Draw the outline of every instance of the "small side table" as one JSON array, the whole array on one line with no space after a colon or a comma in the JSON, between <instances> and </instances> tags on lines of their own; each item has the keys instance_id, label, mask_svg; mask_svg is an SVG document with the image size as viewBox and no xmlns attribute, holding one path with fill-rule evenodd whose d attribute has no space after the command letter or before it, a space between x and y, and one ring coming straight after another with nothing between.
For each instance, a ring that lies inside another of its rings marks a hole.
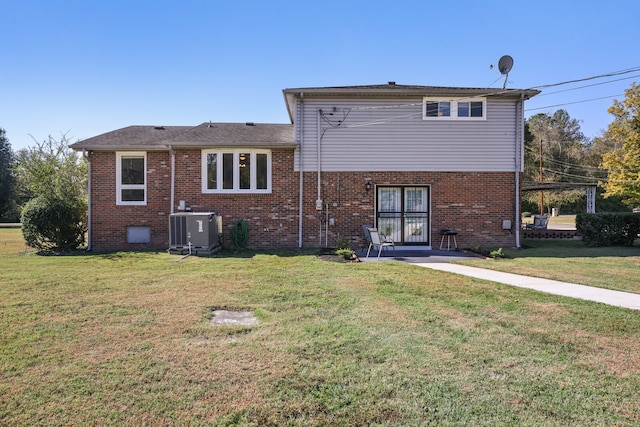
<instances>
[{"instance_id":1,"label":"small side table","mask_svg":"<svg viewBox=\"0 0 640 427\"><path fill-rule=\"evenodd\" d=\"M447 240L447 251L450 251L450 241L452 236L454 241L455 250L458 250L457 242L456 237L458 233L456 230L450 229L444 229L440 231L442 236L441 240L440 249L441 251L443 246L445 236Z\"/></svg>"}]
</instances>

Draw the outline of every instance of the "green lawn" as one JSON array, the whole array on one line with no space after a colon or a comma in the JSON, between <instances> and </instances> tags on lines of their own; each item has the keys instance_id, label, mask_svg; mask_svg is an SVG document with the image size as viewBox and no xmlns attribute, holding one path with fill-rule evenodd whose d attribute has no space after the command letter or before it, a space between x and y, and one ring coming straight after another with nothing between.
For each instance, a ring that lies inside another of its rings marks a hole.
<instances>
[{"instance_id":1,"label":"green lawn","mask_svg":"<svg viewBox=\"0 0 640 427\"><path fill-rule=\"evenodd\" d=\"M586 247L580 240L523 240L523 249L503 248L508 259L478 259L461 262L466 265L569 282L610 289L635 293L640 293L640 246L628 247Z\"/></svg>"},{"instance_id":2,"label":"green lawn","mask_svg":"<svg viewBox=\"0 0 640 427\"><path fill-rule=\"evenodd\" d=\"M271 425L275 426L376 425L578 425L640 425L640 315L634 311L549 295L398 263L331 263L309 254L249 253L183 258L162 253L119 253L99 255L39 256L25 250L18 238L10 245L11 232L0 230L0 242L5 244L0 259L0 425ZM214 326L208 322L215 308L251 310L260 320L255 326Z\"/></svg>"}]
</instances>

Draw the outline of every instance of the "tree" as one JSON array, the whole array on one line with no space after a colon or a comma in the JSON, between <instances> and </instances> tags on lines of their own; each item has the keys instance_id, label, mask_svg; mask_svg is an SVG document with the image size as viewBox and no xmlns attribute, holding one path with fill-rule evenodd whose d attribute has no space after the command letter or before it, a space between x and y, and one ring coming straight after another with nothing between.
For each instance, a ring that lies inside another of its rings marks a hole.
<instances>
[{"instance_id":1,"label":"tree","mask_svg":"<svg viewBox=\"0 0 640 427\"><path fill-rule=\"evenodd\" d=\"M17 222L19 215L16 197L16 181L13 168L14 169L16 161L15 156L11 148L11 144L6 136L6 131L0 127L0 222Z\"/></svg>"},{"instance_id":2,"label":"tree","mask_svg":"<svg viewBox=\"0 0 640 427\"><path fill-rule=\"evenodd\" d=\"M21 216L23 234L28 245L39 249L57 251L74 249L83 243L86 229L87 196L86 191L87 167L86 162L74 151L69 148L66 134L58 141L50 136L47 140L27 149L19 151L16 170L19 178L33 197L26 205Z\"/></svg>"},{"instance_id":3,"label":"tree","mask_svg":"<svg viewBox=\"0 0 640 427\"><path fill-rule=\"evenodd\" d=\"M33 197L44 196L54 196L62 198L87 198L86 182L87 178L87 164L78 153L69 148L69 141L64 133L58 141L51 136L41 143L35 142L35 146L19 151L17 157L17 173L20 180Z\"/></svg>"},{"instance_id":4,"label":"tree","mask_svg":"<svg viewBox=\"0 0 640 427\"><path fill-rule=\"evenodd\" d=\"M640 85L634 82L625 92L625 97L622 101L614 100L608 111L614 118L603 136L608 140L613 142L615 149L602 155L602 166L608 170L608 179L603 184L606 197L621 196L624 203L631 206L640 204Z\"/></svg>"},{"instance_id":5,"label":"tree","mask_svg":"<svg viewBox=\"0 0 640 427\"><path fill-rule=\"evenodd\" d=\"M589 148L589 142L580 129L579 121L570 117L564 109L556 110L552 115L542 113L532 116L527 120L525 130L525 148L524 181L563 182L596 182L597 169L587 167L583 163ZM580 190L564 190L546 192L545 200L548 204L558 206L564 203L570 203L583 197L584 192ZM525 196L528 203L535 203L538 193L532 193Z\"/></svg>"}]
</instances>

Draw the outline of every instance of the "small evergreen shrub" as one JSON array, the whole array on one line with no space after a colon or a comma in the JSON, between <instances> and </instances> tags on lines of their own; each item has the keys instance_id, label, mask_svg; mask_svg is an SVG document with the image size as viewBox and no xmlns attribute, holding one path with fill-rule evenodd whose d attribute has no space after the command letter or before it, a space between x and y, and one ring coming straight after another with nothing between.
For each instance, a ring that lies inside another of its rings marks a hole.
<instances>
[{"instance_id":1,"label":"small evergreen shrub","mask_svg":"<svg viewBox=\"0 0 640 427\"><path fill-rule=\"evenodd\" d=\"M576 230L582 237L583 242L590 246L632 246L640 233L640 215L629 213L602 213L590 214L582 213L576 215Z\"/></svg>"},{"instance_id":2,"label":"small evergreen shrub","mask_svg":"<svg viewBox=\"0 0 640 427\"><path fill-rule=\"evenodd\" d=\"M336 249L340 250L341 249L349 249L351 248L349 240L345 237L343 236L341 236L337 238L336 245Z\"/></svg>"},{"instance_id":3,"label":"small evergreen shrub","mask_svg":"<svg viewBox=\"0 0 640 427\"><path fill-rule=\"evenodd\" d=\"M83 202L76 200L70 200L54 197L39 196L26 203L21 216L22 230L25 241L31 247L44 251L60 252L74 250L85 243L86 225L84 221L87 208Z\"/></svg>"}]
</instances>

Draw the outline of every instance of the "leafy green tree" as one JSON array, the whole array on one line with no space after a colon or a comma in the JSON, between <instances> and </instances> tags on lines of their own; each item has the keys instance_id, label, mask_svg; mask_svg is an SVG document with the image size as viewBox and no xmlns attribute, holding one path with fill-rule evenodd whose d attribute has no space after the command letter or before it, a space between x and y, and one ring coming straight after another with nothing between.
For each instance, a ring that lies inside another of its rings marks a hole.
<instances>
[{"instance_id":1,"label":"leafy green tree","mask_svg":"<svg viewBox=\"0 0 640 427\"><path fill-rule=\"evenodd\" d=\"M525 150L524 181L536 182L540 181L540 174L543 182L594 182L598 171L583 164L586 154L589 149L589 142L580 129L579 121L570 117L566 110L560 109L550 115L545 113L536 114L527 120L525 130ZM545 204L558 207L563 204L574 202L584 196L584 192L580 190L545 191ZM539 193L531 193L524 196L529 203L535 203Z\"/></svg>"},{"instance_id":2,"label":"leafy green tree","mask_svg":"<svg viewBox=\"0 0 640 427\"><path fill-rule=\"evenodd\" d=\"M56 196L62 198L86 198L87 194L87 164L78 153L69 148L69 141L64 133L58 141L51 136L41 143L35 142L35 146L19 151L17 157L17 173L19 179L33 197L44 196Z\"/></svg>"},{"instance_id":3,"label":"leafy green tree","mask_svg":"<svg viewBox=\"0 0 640 427\"><path fill-rule=\"evenodd\" d=\"M16 160L9 141L6 135L6 131L0 127L0 222L17 222L19 217L18 204L16 198L16 190L17 186L13 168L15 167Z\"/></svg>"},{"instance_id":4,"label":"leafy green tree","mask_svg":"<svg viewBox=\"0 0 640 427\"><path fill-rule=\"evenodd\" d=\"M87 166L83 158L70 148L65 134L59 141L51 137L44 141L18 153L16 170L18 177L33 198L26 205L21 216L23 234L28 245L39 249L58 251L74 249L83 243L86 229L87 196L86 192Z\"/></svg>"},{"instance_id":5,"label":"leafy green tree","mask_svg":"<svg viewBox=\"0 0 640 427\"><path fill-rule=\"evenodd\" d=\"M607 110L614 118L603 136L613 144L614 149L602 155L602 164L608 171L608 179L603 184L606 196L620 196L627 205L640 205L640 84L632 83L631 87L625 91L625 97L622 101L614 100L613 105Z\"/></svg>"}]
</instances>

